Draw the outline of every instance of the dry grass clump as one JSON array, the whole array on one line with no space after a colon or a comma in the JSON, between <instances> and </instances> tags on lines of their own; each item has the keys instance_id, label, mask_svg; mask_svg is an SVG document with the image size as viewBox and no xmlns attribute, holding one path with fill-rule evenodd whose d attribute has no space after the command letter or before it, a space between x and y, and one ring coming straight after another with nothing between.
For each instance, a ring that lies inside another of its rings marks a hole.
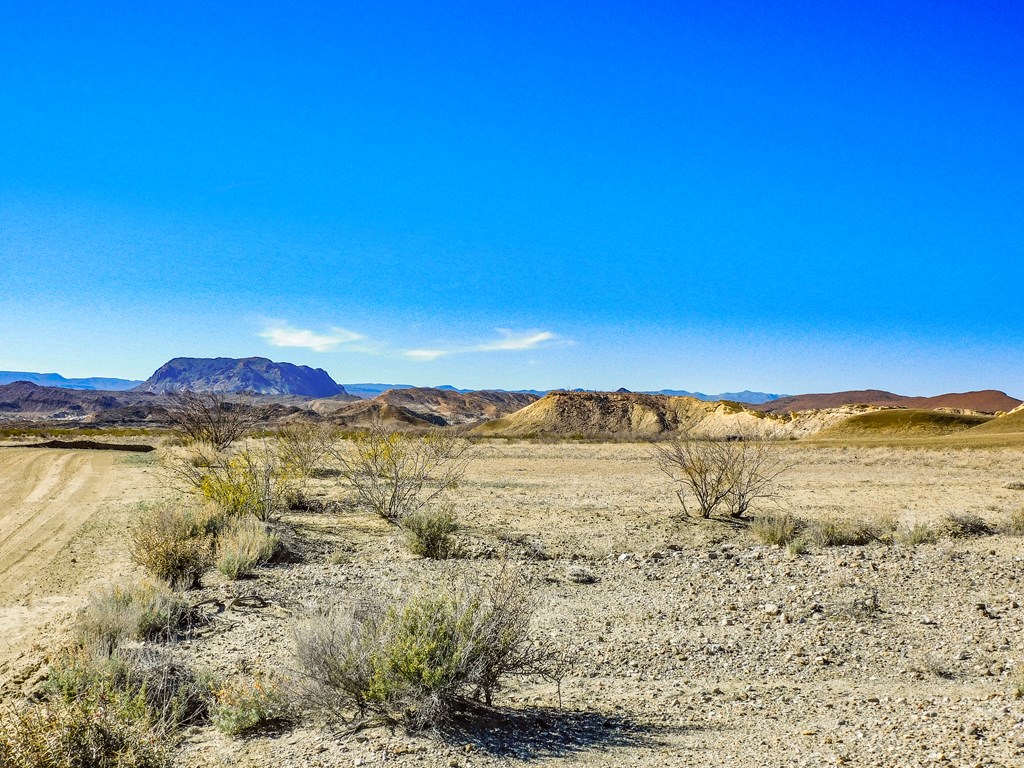
<instances>
[{"instance_id":1,"label":"dry grass clump","mask_svg":"<svg viewBox=\"0 0 1024 768\"><path fill-rule=\"evenodd\" d=\"M810 535L819 546L862 546L875 542L886 542L890 541L895 530L895 523L888 521L869 521L861 519L849 519L828 518L814 522L810 527Z\"/></svg>"},{"instance_id":2,"label":"dry grass clump","mask_svg":"<svg viewBox=\"0 0 1024 768\"><path fill-rule=\"evenodd\" d=\"M109 655L126 642L146 640L168 641L187 627L192 612L190 604L164 585L154 582L140 581L115 584L100 590L92 595L79 617L75 629L80 644L100 656Z\"/></svg>"},{"instance_id":3,"label":"dry grass clump","mask_svg":"<svg viewBox=\"0 0 1024 768\"><path fill-rule=\"evenodd\" d=\"M995 530L981 517L972 513L955 513L946 516L940 524L939 529L941 534L949 538L975 538L994 534Z\"/></svg>"},{"instance_id":4,"label":"dry grass clump","mask_svg":"<svg viewBox=\"0 0 1024 768\"><path fill-rule=\"evenodd\" d=\"M230 579L238 579L250 575L255 567L285 558L289 550L282 536L265 523L253 517L245 517L232 521L217 539L217 553L216 566L219 571Z\"/></svg>"},{"instance_id":5,"label":"dry grass clump","mask_svg":"<svg viewBox=\"0 0 1024 768\"><path fill-rule=\"evenodd\" d=\"M933 526L926 523L916 523L903 530L898 531L895 538L896 542L905 546L916 546L924 544L932 544L937 542L940 537L939 531Z\"/></svg>"},{"instance_id":6,"label":"dry grass clump","mask_svg":"<svg viewBox=\"0 0 1024 768\"><path fill-rule=\"evenodd\" d=\"M296 633L298 660L308 682L307 696L313 705L343 716L353 713L361 721L372 715L388 721L403 721L408 728L419 729L438 726L470 700L482 697L488 705L504 678L535 676L559 682L567 669L566 657L549 645L531 638L530 627L536 604L525 578L520 571L504 570L488 587L478 587L466 582L452 582L444 589L421 590L389 603L377 600L335 607L309 619Z\"/></svg>"},{"instance_id":7,"label":"dry grass clump","mask_svg":"<svg viewBox=\"0 0 1024 768\"><path fill-rule=\"evenodd\" d=\"M751 523L749 529L758 541L767 545L785 547L796 541L806 527L805 522L789 514L781 514L755 518Z\"/></svg>"},{"instance_id":8,"label":"dry grass clump","mask_svg":"<svg viewBox=\"0 0 1024 768\"><path fill-rule=\"evenodd\" d=\"M458 557L461 551L461 545L454 535L459 531L461 526L450 507L426 507L401 518L400 524L406 533L406 543L409 550L413 553L429 559L447 559Z\"/></svg>"},{"instance_id":9,"label":"dry grass clump","mask_svg":"<svg viewBox=\"0 0 1024 768\"><path fill-rule=\"evenodd\" d=\"M177 509L167 504L144 508L143 513L130 533L130 553L133 561L143 567L152 575L179 589L188 589L197 585L202 575L213 563L213 536L223 524L223 518L214 512L188 509Z\"/></svg>"},{"instance_id":10,"label":"dry grass clump","mask_svg":"<svg viewBox=\"0 0 1024 768\"><path fill-rule=\"evenodd\" d=\"M169 740L164 730L155 726L139 703L116 701L93 697L84 697L73 701L36 705L26 709L9 711L0 718L0 765L4 768L168 768L172 765Z\"/></svg>"},{"instance_id":11,"label":"dry grass clump","mask_svg":"<svg viewBox=\"0 0 1024 768\"><path fill-rule=\"evenodd\" d=\"M221 731L230 735L245 733L269 724L289 720L293 714L289 700L276 679L262 675L252 676L241 676L224 681L214 689L215 700L211 713L211 722Z\"/></svg>"},{"instance_id":12,"label":"dry grass clump","mask_svg":"<svg viewBox=\"0 0 1024 768\"><path fill-rule=\"evenodd\" d=\"M1024 535L1024 506L1011 513L1008 519L999 526L1000 531L1009 535L1020 536Z\"/></svg>"}]
</instances>

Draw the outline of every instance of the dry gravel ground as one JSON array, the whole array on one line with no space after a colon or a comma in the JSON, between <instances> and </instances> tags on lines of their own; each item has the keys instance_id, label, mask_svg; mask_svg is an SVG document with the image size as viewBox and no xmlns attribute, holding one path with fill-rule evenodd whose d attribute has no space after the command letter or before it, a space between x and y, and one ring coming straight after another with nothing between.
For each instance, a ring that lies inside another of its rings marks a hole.
<instances>
[{"instance_id":1,"label":"dry gravel ground","mask_svg":"<svg viewBox=\"0 0 1024 768\"><path fill-rule=\"evenodd\" d=\"M189 731L177 764L189 766L511 765L820 766L1024 765L1024 699L1014 698L1014 674L1024 663L1024 549L1020 538L1002 535L928 545L815 548L800 556L758 545L744 530L678 522L678 501L641 444L509 443L484 443L457 498L475 559L443 564L414 559L386 523L354 512L290 516L306 554L305 562L261 570L257 578L232 584L211 573L194 598L255 592L268 607L228 610L217 616L211 633L175 645L175 651L215 673L292 669L290 627L311 605L371 591L387 594L441 578L453 566L482 578L497 571L499 553L526 559L543 602L536 628L579 652L579 666L563 684L561 707L553 685L513 684L498 700L505 718L429 737L378 727L346 735L314 721L238 739L204 728ZM1024 452L1015 450L906 450L894 448L827 448L786 445L795 467L787 477L782 506L803 517L896 517L904 522L936 520L951 512L974 512L998 523L1024 504L1024 493L1003 487L1024 477ZM104 487L136 484L121 502L97 506L67 544L79 553L74 562L61 561L62 577L33 588L36 601L75 593L70 582L80 572L82 584L95 578L98 563L111 575L133 571L123 555L124 522L134 500L159 492L146 458L105 457ZM0 486L9 502L0 524L21 510L34 490L10 496L11 466L0 457ZM321 480L313 492L339 498L342 489ZM80 540L90 529L104 534L87 546ZM581 570L596 578L593 584L576 583Z\"/></svg>"}]
</instances>

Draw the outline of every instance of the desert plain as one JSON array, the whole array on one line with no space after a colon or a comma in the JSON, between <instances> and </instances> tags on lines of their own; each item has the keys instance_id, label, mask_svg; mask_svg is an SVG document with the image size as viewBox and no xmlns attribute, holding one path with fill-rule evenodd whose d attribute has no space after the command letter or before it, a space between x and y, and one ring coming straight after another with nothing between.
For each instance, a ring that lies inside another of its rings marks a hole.
<instances>
[{"instance_id":1,"label":"desert plain","mask_svg":"<svg viewBox=\"0 0 1024 768\"><path fill-rule=\"evenodd\" d=\"M292 628L317 603L369 593L386 595L438 580L452 570L485 580L507 559L523 563L538 592L535 631L572 650L577 661L559 688L525 679L500 691L492 720L435 734L409 734L399 727L378 726L351 732L315 718L234 738L207 726L190 728L175 754L175 764L190 766L478 765L959 766L1024 764L1024 704L1018 697L1024 663L1024 554L1019 537L1005 533L920 544L809 545L803 553L761 544L743 527L682 519L671 481L659 471L647 442L478 440L465 480L451 499L464 526L465 557L447 562L411 556L393 526L343 504L284 515L301 551L301 561L262 568L252 580L231 582L212 570L189 599L260 598L213 617L214 630L170 644L169 652L212 674L295 670ZM113 580L142 573L129 557L127 533L142 503L174 497L161 471L161 450L147 454L17 447L0 448L0 485L6 502L0 520L0 684L8 701L33 694L54 655L67 643L76 612L91 593ZM981 516L996 529L1024 504L1024 451L1014 447L780 444L789 465L777 498L759 512L787 512L807 520L860 519L907 527L965 513ZM308 494L323 501L344 500L345 490L335 478L314 480Z\"/></svg>"}]
</instances>

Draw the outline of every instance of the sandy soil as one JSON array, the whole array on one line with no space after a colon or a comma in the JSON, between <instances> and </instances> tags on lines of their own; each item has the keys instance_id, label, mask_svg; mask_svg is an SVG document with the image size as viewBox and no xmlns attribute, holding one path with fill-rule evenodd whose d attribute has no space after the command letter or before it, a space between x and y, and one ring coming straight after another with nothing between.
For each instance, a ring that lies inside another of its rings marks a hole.
<instances>
[{"instance_id":1,"label":"sandy soil","mask_svg":"<svg viewBox=\"0 0 1024 768\"><path fill-rule=\"evenodd\" d=\"M1024 706L1012 696L1012 676L1024 663L1024 564L1020 538L1003 535L930 545L815 548L800 557L757 544L744 530L679 522L677 500L643 444L530 443L485 441L456 499L474 558L456 564L472 574L494 573L497 553L527 559L543 602L537 629L577 651L581 663L563 686L562 708L551 685L513 684L501 698L506 722L441 740L380 728L343 736L312 721L241 740L202 727L189 732L178 764L192 766L308 766L701 765L1024 766ZM159 492L150 459L53 451L0 451L0 492L8 503L1 521L0 557L5 558L0 614L8 655L41 656L30 648L39 621L50 622L46 643L57 641L56 617L79 603L95 580L129 570L123 541L133 502ZM216 674L292 669L290 631L298 617L319 602L374 592L392 593L440 578L445 566L411 557L393 528L374 518L345 510L339 514L286 516L300 538L306 561L264 570L253 580L231 583L211 572L194 599L255 592L269 602L265 609L228 611L217 619L217 631L174 645L173 652ZM919 450L785 446L792 466L779 505L803 517L895 517L903 523L938 520L950 512L973 512L998 523L1024 504L1024 493L1003 487L1010 480L1024 480L1024 452L1017 450ZM324 479L310 490L328 500L344 495L335 482ZM575 567L589 571L597 582L581 585L568 576Z\"/></svg>"},{"instance_id":2,"label":"sandy soil","mask_svg":"<svg viewBox=\"0 0 1024 768\"><path fill-rule=\"evenodd\" d=\"M97 580L127 571L124 519L133 505L157 492L148 466L153 460L104 451L13 448L0 448L0 664L0 688L28 677L39 667L39 650L46 646Z\"/></svg>"}]
</instances>

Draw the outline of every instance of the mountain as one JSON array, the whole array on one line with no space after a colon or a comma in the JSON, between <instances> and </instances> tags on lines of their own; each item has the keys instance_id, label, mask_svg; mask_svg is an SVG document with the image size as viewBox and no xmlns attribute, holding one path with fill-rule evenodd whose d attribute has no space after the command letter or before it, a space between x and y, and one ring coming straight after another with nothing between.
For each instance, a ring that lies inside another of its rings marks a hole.
<instances>
[{"instance_id":1,"label":"mountain","mask_svg":"<svg viewBox=\"0 0 1024 768\"><path fill-rule=\"evenodd\" d=\"M763 393L746 390L739 392L728 392L712 395L696 392L677 390L664 389L656 391L646 391L645 394L651 394L671 396L690 397L704 401L720 401L724 400L750 404L761 404L787 397L789 395Z\"/></svg>"},{"instance_id":2,"label":"mountain","mask_svg":"<svg viewBox=\"0 0 1024 768\"><path fill-rule=\"evenodd\" d=\"M164 364L148 379L134 390L140 392L163 393L178 390L209 391L225 393L249 392L262 395L294 395L321 398L347 394L345 389L334 381L324 370L273 361L260 357L240 358L175 358Z\"/></svg>"},{"instance_id":3,"label":"mountain","mask_svg":"<svg viewBox=\"0 0 1024 768\"><path fill-rule=\"evenodd\" d=\"M414 388L414 385L404 384L363 383L362 383L354 383L341 385L347 393L365 399L371 399L391 389L409 389Z\"/></svg>"},{"instance_id":4,"label":"mountain","mask_svg":"<svg viewBox=\"0 0 1024 768\"><path fill-rule=\"evenodd\" d=\"M995 390L986 390L963 393L952 393L931 397L910 397L879 390L859 390L830 393L806 394L779 398L753 407L761 412L780 414L802 411L837 408L847 405L865 405L889 407L927 409L933 410L943 408L972 411L989 414L1012 410L1020 405L1022 401Z\"/></svg>"},{"instance_id":5,"label":"mountain","mask_svg":"<svg viewBox=\"0 0 1024 768\"><path fill-rule=\"evenodd\" d=\"M41 417L82 417L120 407L126 403L122 393L79 391L66 388L41 386L27 381L19 381L10 384L0 385L0 414Z\"/></svg>"},{"instance_id":6,"label":"mountain","mask_svg":"<svg viewBox=\"0 0 1024 768\"><path fill-rule=\"evenodd\" d=\"M137 380L129 380L117 378L94 377L82 378L68 378L56 373L44 373L0 371L0 385L23 381L29 382L42 386L79 390L98 391L122 391L129 390L142 383Z\"/></svg>"}]
</instances>

